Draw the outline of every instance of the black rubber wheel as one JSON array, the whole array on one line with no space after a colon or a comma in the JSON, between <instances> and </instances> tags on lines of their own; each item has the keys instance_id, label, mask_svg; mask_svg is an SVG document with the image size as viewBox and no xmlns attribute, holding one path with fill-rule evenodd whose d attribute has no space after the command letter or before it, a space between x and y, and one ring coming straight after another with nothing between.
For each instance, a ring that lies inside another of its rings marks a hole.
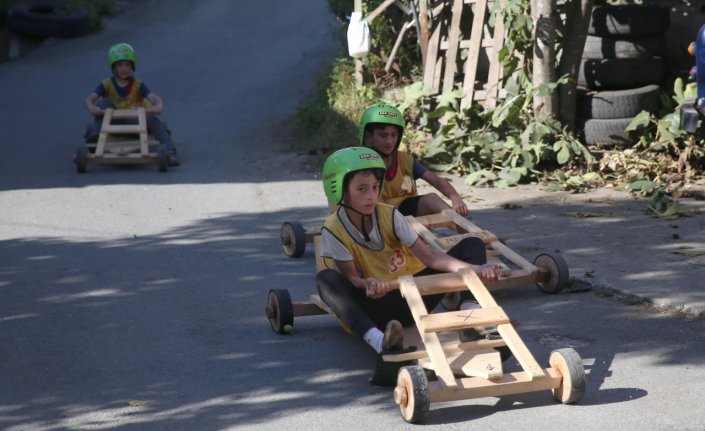
<instances>
[{"instance_id":1,"label":"black rubber wheel","mask_svg":"<svg viewBox=\"0 0 705 431\"><path fill-rule=\"evenodd\" d=\"M168 168L168 154L165 145L159 145L157 149L157 156L158 166L159 172L167 172Z\"/></svg>"},{"instance_id":2,"label":"black rubber wheel","mask_svg":"<svg viewBox=\"0 0 705 431\"><path fill-rule=\"evenodd\" d=\"M582 87L597 90L618 90L641 87L651 84L661 84L665 76L665 66L662 58L653 57L649 58L625 59L585 59L581 61L577 84Z\"/></svg>"},{"instance_id":3,"label":"black rubber wheel","mask_svg":"<svg viewBox=\"0 0 705 431\"><path fill-rule=\"evenodd\" d=\"M588 29L588 34L602 36L614 36L627 35L636 36L659 35L665 33L670 27L670 12L668 6L655 5L631 4L616 6L606 5L593 7L591 18Z\"/></svg>"},{"instance_id":4,"label":"black rubber wheel","mask_svg":"<svg viewBox=\"0 0 705 431\"><path fill-rule=\"evenodd\" d=\"M537 282L537 286L545 293L557 293L568 285L569 281L569 268L563 257L558 254L544 253L537 256L534 260L534 265L539 268L548 271L550 275L549 279L545 281Z\"/></svg>"},{"instance_id":5,"label":"black rubber wheel","mask_svg":"<svg viewBox=\"0 0 705 431\"><path fill-rule=\"evenodd\" d=\"M89 19L87 11L82 5L61 1L31 1L13 4L8 7L7 26L14 32L27 37L40 38L54 37L59 38L69 38L85 35L89 29Z\"/></svg>"},{"instance_id":6,"label":"black rubber wheel","mask_svg":"<svg viewBox=\"0 0 705 431\"><path fill-rule=\"evenodd\" d=\"M302 225L297 222L286 222L282 224L280 235L282 249L287 256L296 258L300 257L304 254L306 246L306 234Z\"/></svg>"},{"instance_id":7,"label":"black rubber wheel","mask_svg":"<svg viewBox=\"0 0 705 431\"><path fill-rule=\"evenodd\" d=\"M646 86L632 89L609 91L589 91L586 89L578 89L577 94L577 116L584 119L609 119L632 118L642 111L653 113L657 111L660 105L661 88L657 85L648 85Z\"/></svg>"},{"instance_id":8,"label":"black rubber wheel","mask_svg":"<svg viewBox=\"0 0 705 431\"><path fill-rule=\"evenodd\" d=\"M588 35L585 42L582 59L619 59L653 57L663 57L666 52L666 44L665 37L661 35L637 37L604 37L592 35Z\"/></svg>"},{"instance_id":9,"label":"black rubber wheel","mask_svg":"<svg viewBox=\"0 0 705 431\"><path fill-rule=\"evenodd\" d=\"M637 139L627 136L625 130L634 118L604 119L583 119L579 118L577 121L577 129L583 131L583 142L589 147L611 148L616 146L623 147L631 147Z\"/></svg>"},{"instance_id":10,"label":"black rubber wheel","mask_svg":"<svg viewBox=\"0 0 705 431\"><path fill-rule=\"evenodd\" d=\"M580 401L584 395L586 387L586 378L581 358L573 348L563 348L552 351L549 360L550 367L557 369L563 378L559 387L552 389L555 398L563 404L571 404Z\"/></svg>"},{"instance_id":11,"label":"black rubber wheel","mask_svg":"<svg viewBox=\"0 0 705 431\"><path fill-rule=\"evenodd\" d=\"M273 332L280 334L288 334L292 332L294 319L293 306L289 292L285 289L272 289L269 291L267 303L265 310L266 316L270 322Z\"/></svg>"},{"instance_id":12,"label":"black rubber wheel","mask_svg":"<svg viewBox=\"0 0 705 431\"><path fill-rule=\"evenodd\" d=\"M86 173L87 167L87 163L88 151L87 147L82 145L77 147L75 154L74 162L76 166L77 173Z\"/></svg>"},{"instance_id":13,"label":"black rubber wheel","mask_svg":"<svg viewBox=\"0 0 705 431\"><path fill-rule=\"evenodd\" d=\"M402 416L406 422L413 423L419 423L424 421L428 414L430 406L430 395L428 379L423 368L417 365L401 367L397 379L397 385L394 390L394 397L395 403L399 406Z\"/></svg>"}]
</instances>

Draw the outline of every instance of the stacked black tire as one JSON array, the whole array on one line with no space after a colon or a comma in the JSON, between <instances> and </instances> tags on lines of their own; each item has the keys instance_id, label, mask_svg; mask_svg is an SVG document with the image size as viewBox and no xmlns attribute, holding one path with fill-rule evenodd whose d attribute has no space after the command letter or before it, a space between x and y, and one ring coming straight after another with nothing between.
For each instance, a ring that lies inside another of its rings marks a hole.
<instances>
[{"instance_id":1,"label":"stacked black tire","mask_svg":"<svg viewBox=\"0 0 705 431\"><path fill-rule=\"evenodd\" d=\"M661 87L667 74L665 34L670 25L669 8L660 6L631 4L619 6L594 6L578 78L577 117L577 129L583 131L583 141L590 149L600 149L633 145L633 140L626 136L624 130L640 111L656 112L659 108Z\"/></svg>"},{"instance_id":2,"label":"stacked black tire","mask_svg":"<svg viewBox=\"0 0 705 431\"><path fill-rule=\"evenodd\" d=\"M66 1L56 0L28 0L15 3L8 6L7 24L9 29L18 34L26 37L40 39L52 37L57 38L69 38L83 36L88 32L90 24L88 13L84 6Z\"/></svg>"}]
</instances>

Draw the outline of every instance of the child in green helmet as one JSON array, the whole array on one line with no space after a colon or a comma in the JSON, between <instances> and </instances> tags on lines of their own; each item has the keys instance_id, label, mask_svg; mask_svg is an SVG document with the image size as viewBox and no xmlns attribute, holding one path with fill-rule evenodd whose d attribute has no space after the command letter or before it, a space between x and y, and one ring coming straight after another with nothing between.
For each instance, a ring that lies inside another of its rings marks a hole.
<instances>
[{"instance_id":1,"label":"child in green helmet","mask_svg":"<svg viewBox=\"0 0 705 431\"><path fill-rule=\"evenodd\" d=\"M382 197L383 201L398 207L400 212L404 215L420 216L438 213L445 209L451 208L460 215L465 216L469 213L467 206L453 186L446 180L437 175L407 153L398 151L405 125L401 112L391 105L377 104L367 108L362 116L359 129L359 136L360 144L374 149L383 157L387 170ZM452 201L451 207L435 193L418 195L415 182L419 178L423 179Z\"/></svg>"},{"instance_id":2,"label":"child in green helmet","mask_svg":"<svg viewBox=\"0 0 705 431\"><path fill-rule=\"evenodd\" d=\"M338 209L327 218L322 229L320 254L327 267L316 275L317 289L324 302L329 305L337 317L378 352L378 370L382 352L403 349L403 327L414 324L413 317L399 290L389 290L389 282L403 275L427 275L440 272L455 272L463 268L471 268L487 281L499 278L498 264L487 264L485 246L479 238L465 238L446 253L439 252L427 246L395 207L379 202L386 169L384 162L376 151L363 147L351 147L334 152L325 162L322 173L324 191L331 205L338 205ZM392 384L396 374L387 372L381 374L376 372L371 383L384 385ZM427 310L433 310L444 296L440 294L423 297Z\"/></svg>"},{"instance_id":3,"label":"child in green helmet","mask_svg":"<svg viewBox=\"0 0 705 431\"><path fill-rule=\"evenodd\" d=\"M144 107L147 115L147 130L162 144L166 147L170 166L176 166L180 164L174 144L166 128L157 116L161 114L164 108L162 99L141 81L133 76L136 69L136 57L133 47L126 43L119 43L110 48L108 54L108 62L113 76L104 79L85 99L85 104L88 110L94 118L87 131L86 136L86 142L96 142L100 132L104 110L108 108L121 109L135 109L139 107Z\"/></svg>"}]
</instances>

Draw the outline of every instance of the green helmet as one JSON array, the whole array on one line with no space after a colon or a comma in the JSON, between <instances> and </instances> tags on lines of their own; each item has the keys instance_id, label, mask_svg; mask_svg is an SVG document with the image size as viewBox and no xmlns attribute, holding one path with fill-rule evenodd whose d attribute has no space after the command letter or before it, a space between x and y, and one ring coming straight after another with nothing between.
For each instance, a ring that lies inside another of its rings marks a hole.
<instances>
[{"instance_id":1,"label":"green helmet","mask_svg":"<svg viewBox=\"0 0 705 431\"><path fill-rule=\"evenodd\" d=\"M325 194L331 204L337 205L342 201L343 195L343 188L345 177L349 174L357 171L369 169L379 169L386 171L385 163L377 152L365 147L349 147L337 151L330 155L325 162L323 167L322 174L323 185Z\"/></svg>"},{"instance_id":2,"label":"green helmet","mask_svg":"<svg viewBox=\"0 0 705 431\"><path fill-rule=\"evenodd\" d=\"M369 107L365 110L361 118L359 129L359 135L360 145L365 145L364 138L365 130L369 124L387 124L397 126L400 130L395 149L396 152L400 144L405 125L402 113L396 108L387 104L377 104Z\"/></svg>"},{"instance_id":3,"label":"green helmet","mask_svg":"<svg viewBox=\"0 0 705 431\"><path fill-rule=\"evenodd\" d=\"M108 56L109 66L112 72L113 68L113 64L118 61L125 60L132 61L133 71L136 70L136 58L134 50L130 44L124 43L119 43L112 46L109 50Z\"/></svg>"}]
</instances>

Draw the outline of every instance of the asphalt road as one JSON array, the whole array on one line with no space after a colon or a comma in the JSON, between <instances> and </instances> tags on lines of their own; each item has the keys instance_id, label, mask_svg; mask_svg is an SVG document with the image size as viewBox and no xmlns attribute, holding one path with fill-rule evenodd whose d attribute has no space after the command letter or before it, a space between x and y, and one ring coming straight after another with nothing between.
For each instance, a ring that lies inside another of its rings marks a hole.
<instances>
[{"instance_id":1,"label":"asphalt road","mask_svg":"<svg viewBox=\"0 0 705 431\"><path fill-rule=\"evenodd\" d=\"M375 357L369 347L344 333L329 316L300 318L291 337L273 335L263 311L269 288L288 288L295 300L304 300L313 290L313 255L309 249L301 260L284 257L278 245L281 222L296 219L308 226L319 224L326 211L319 182L300 156L283 151L291 138L286 122L338 46L329 30L336 25L323 0L291 2L152 1L108 21L104 32L77 40L51 40L22 58L0 67L0 430L145 430L412 429L401 418L389 391L367 384ZM606 300L585 292L544 295L531 285L497 293L496 298L511 317L522 321L518 331L538 361L545 364L552 349L572 346L581 354L588 375L586 395L578 406L557 405L549 391L433 405L426 424L431 429L561 430L566 429L705 429L705 416L699 394L705 391L705 337L702 322L685 320ZM107 47L119 41L130 41L138 52L138 75L166 100L164 118L172 129L184 165L161 174L152 166L132 168L90 165L88 174L78 175L70 161L88 116L81 101L107 73Z\"/></svg>"}]
</instances>

